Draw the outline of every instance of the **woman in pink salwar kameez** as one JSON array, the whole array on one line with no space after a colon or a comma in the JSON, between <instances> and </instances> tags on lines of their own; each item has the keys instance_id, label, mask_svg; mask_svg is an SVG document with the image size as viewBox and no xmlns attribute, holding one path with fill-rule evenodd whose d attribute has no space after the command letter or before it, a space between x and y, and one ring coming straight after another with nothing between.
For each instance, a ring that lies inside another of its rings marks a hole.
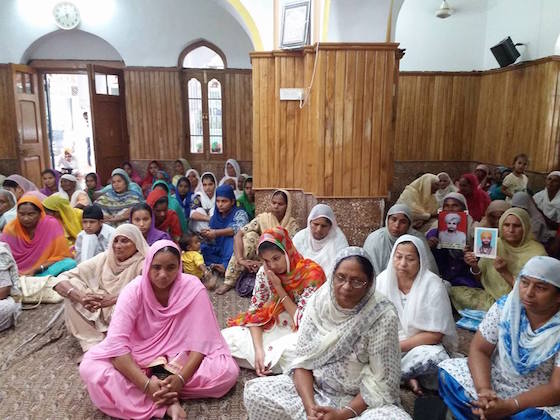
<instances>
[{"instance_id":1,"label":"woman in pink salwar kameez","mask_svg":"<svg viewBox=\"0 0 560 420\"><path fill-rule=\"evenodd\" d=\"M120 293L106 339L86 352L80 367L80 374L86 385L91 399L95 406L108 415L120 418L146 419L168 415L173 419L186 418L186 414L179 402L180 399L222 397L236 384L239 370L220 332L213 309L205 288L196 277L182 273L180 254L176 244L167 240L160 240L152 245L146 258L142 274L127 285Z\"/></svg>"}]
</instances>

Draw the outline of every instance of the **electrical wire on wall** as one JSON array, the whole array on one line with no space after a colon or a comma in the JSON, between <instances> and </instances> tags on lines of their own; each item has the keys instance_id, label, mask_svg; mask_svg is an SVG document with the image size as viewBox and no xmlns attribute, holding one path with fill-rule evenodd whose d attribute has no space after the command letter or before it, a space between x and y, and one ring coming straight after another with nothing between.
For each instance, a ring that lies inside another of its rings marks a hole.
<instances>
[{"instance_id":1,"label":"electrical wire on wall","mask_svg":"<svg viewBox=\"0 0 560 420\"><path fill-rule=\"evenodd\" d=\"M314 78L316 70L318 57L319 46L320 42L316 43L315 55L314 64L313 68L312 75L309 86L304 89L304 92L303 97L300 101L299 108L301 109L307 104L311 91L314 82Z\"/></svg>"}]
</instances>

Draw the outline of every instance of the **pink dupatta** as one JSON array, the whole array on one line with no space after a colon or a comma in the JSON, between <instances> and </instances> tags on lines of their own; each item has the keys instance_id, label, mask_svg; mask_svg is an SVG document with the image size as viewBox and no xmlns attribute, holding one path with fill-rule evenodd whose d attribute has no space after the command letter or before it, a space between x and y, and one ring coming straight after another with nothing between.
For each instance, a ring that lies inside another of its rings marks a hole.
<instances>
[{"instance_id":1,"label":"pink dupatta","mask_svg":"<svg viewBox=\"0 0 560 420\"><path fill-rule=\"evenodd\" d=\"M207 356L229 355L230 351L220 332L211 302L204 286L196 277L182 273L181 262L177 277L171 288L167 307L162 306L155 297L148 274L154 256L161 248L168 247L178 248L174 242L167 240L159 240L152 245L145 260L142 275L137 277L124 288L119 295L106 338L87 352L85 358L95 360L111 358L131 353L134 360L142 367L146 367L151 362L160 356L171 358L181 352L197 351Z\"/></svg>"}]
</instances>

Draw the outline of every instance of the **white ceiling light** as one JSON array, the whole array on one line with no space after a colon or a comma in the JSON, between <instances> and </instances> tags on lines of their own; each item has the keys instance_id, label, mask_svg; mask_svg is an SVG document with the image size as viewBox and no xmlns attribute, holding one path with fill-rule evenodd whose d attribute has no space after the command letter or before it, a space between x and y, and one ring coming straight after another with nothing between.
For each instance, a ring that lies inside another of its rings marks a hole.
<instances>
[{"instance_id":1,"label":"white ceiling light","mask_svg":"<svg viewBox=\"0 0 560 420\"><path fill-rule=\"evenodd\" d=\"M446 0L443 0L441 4L439 9L435 12L435 16L439 18L444 19L450 17L453 11L449 6Z\"/></svg>"}]
</instances>

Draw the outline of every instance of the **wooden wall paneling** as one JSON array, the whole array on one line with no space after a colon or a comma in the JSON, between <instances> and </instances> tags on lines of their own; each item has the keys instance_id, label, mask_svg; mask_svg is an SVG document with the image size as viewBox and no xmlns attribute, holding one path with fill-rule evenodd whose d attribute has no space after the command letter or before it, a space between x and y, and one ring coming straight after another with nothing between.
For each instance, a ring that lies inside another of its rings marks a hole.
<instances>
[{"instance_id":1,"label":"wooden wall paneling","mask_svg":"<svg viewBox=\"0 0 560 420\"><path fill-rule=\"evenodd\" d=\"M550 90L550 105L552 109L552 115L550 121L551 130L550 137L550 143L551 147L549 149L549 168L558 168L560 165L560 62L555 62L549 67L552 74L551 78L552 80Z\"/></svg>"},{"instance_id":2,"label":"wooden wall paneling","mask_svg":"<svg viewBox=\"0 0 560 420\"><path fill-rule=\"evenodd\" d=\"M15 110L13 90L11 75L11 71L8 65L0 65L0 159L17 159L17 153L16 149L17 139L17 128Z\"/></svg>"},{"instance_id":3,"label":"wooden wall paneling","mask_svg":"<svg viewBox=\"0 0 560 420\"><path fill-rule=\"evenodd\" d=\"M254 141L254 160L255 174L262 174L262 179L255 182L257 188L280 186L302 188L319 196L367 196L388 194L387 185L392 172L392 147L394 135L394 105L393 88L395 80L396 45L375 44L321 44L318 54L314 48L306 48L302 51L261 53L252 53L254 81L258 78L260 84L254 83L254 105L262 108L253 115L260 120L253 125L260 130ZM312 80L313 86L305 107L300 109L298 101L279 101L279 89L285 87L306 87ZM269 92L268 114L264 115L263 92ZM266 142L263 128L267 123L271 128L268 132L275 136ZM264 85L267 81L274 81L274 89ZM313 78L315 59L317 63L316 72ZM380 174L385 169L390 172Z\"/></svg>"},{"instance_id":4,"label":"wooden wall paneling","mask_svg":"<svg viewBox=\"0 0 560 420\"><path fill-rule=\"evenodd\" d=\"M356 67L356 51L346 51L344 54L346 61L346 65L344 69L344 75L343 106L344 108L342 120L343 132L341 149L342 170L338 174L342 174L335 177L340 180L340 196L345 192L348 194L352 191L352 180L362 169L358 166L353 166L354 145L361 143L361 138L355 138L353 134L354 106L358 96L355 91Z\"/></svg>"},{"instance_id":5,"label":"wooden wall paneling","mask_svg":"<svg viewBox=\"0 0 560 420\"><path fill-rule=\"evenodd\" d=\"M130 135L130 153L132 159L174 159L184 154L183 131L183 109L181 102L180 74L178 70L160 69L125 69L125 76L128 127Z\"/></svg>"},{"instance_id":6,"label":"wooden wall paneling","mask_svg":"<svg viewBox=\"0 0 560 420\"><path fill-rule=\"evenodd\" d=\"M362 175L362 160L363 134L362 125L363 119L364 95L366 84L364 79L365 69L365 61L366 51L357 51L355 59L354 92L353 90L354 99L354 106L352 122L352 136L358 140L353 142L352 149L352 155L351 164L353 168L359 170L354 170L349 178L350 185L349 190L353 196L366 196L368 192L364 188L363 182L369 177Z\"/></svg>"},{"instance_id":7,"label":"wooden wall paneling","mask_svg":"<svg viewBox=\"0 0 560 420\"><path fill-rule=\"evenodd\" d=\"M373 83L375 71L374 64L376 51L366 51L364 59L364 75L362 80L363 90L363 104L361 112L361 123L360 137L362 138L360 167L365 168L369 168L372 161L372 151L373 147L372 140L373 127L375 123L373 116L373 103L375 99L374 92L374 83ZM375 182L367 171L361 179L362 188L359 195L367 195Z\"/></svg>"}]
</instances>

